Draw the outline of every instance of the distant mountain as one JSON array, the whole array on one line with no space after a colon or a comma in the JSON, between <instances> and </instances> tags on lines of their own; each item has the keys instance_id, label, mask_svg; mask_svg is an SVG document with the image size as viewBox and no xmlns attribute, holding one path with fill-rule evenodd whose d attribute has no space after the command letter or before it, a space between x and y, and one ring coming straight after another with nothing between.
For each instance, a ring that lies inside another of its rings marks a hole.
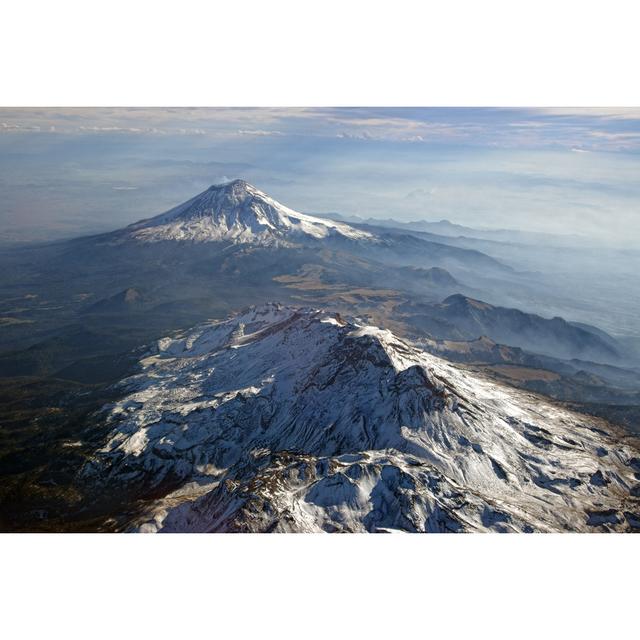
<instances>
[{"instance_id":1,"label":"distant mountain","mask_svg":"<svg viewBox=\"0 0 640 640\"><path fill-rule=\"evenodd\" d=\"M103 416L113 430L79 475L82 484L100 500L119 499L130 514L133 498L147 506L124 526L140 531L262 532L279 531L420 531L425 532L630 530L637 527L640 454L601 421L566 411L536 396L469 374L400 340L390 332L352 322L336 314L271 304L249 309L227 321L205 324L175 336L161 339L140 363L140 373L122 382L121 399L106 407Z\"/></svg>"},{"instance_id":2,"label":"distant mountain","mask_svg":"<svg viewBox=\"0 0 640 640\"><path fill-rule=\"evenodd\" d=\"M224 184L214 185L190 200L159 216L133 224L120 233L126 237L145 242L155 242L171 240L202 242L223 241L267 245L326 238L335 235L355 240L363 239L372 240L371 234L354 229L348 225L299 213L279 203L243 180L237 180Z\"/></svg>"},{"instance_id":3,"label":"distant mountain","mask_svg":"<svg viewBox=\"0 0 640 640\"><path fill-rule=\"evenodd\" d=\"M608 344L617 352L624 352L624 346L606 332L594 326L585 323L577 322L568 322L573 326L588 332L600 338L604 342Z\"/></svg>"},{"instance_id":4,"label":"distant mountain","mask_svg":"<svg viewBox=\"0 0 640 640\"><path fill-rule=\"evenodd\" d=\"M447 270L437 267L432 267L427 269L418 267L403 267L400 271L412 277L421 279L424 282L436 287L444 287L448 288L461 286L460 282L453 277Z\"/></svg>"},{"instance_id":5,"label":"distant mountain","mask_svg":"<svg viewBox=\"0 0 640 640\"><path fill-rule=\"evenodd\" d=\"M446 219L435 221L426 220L404 221L391 218L363 218L359 216L350 216L332 212L315 215L322 217L355 225L365 225L392 228L407 231L414 231L454 238L465 238L501 242L539 245L540 244L559 246L592 246L593 242L587 238L576 235L567 235L509 229L481 229L454 223Z\"/></svg>"},{"instance_id":6,"label":"distant mountain","mask_svg":"<svg viewBox=\"0 0 640 640\"><path fill-rule=\"evenodd\" d=\"M497 242L518 243L523 244L564 246L587 245L592 244L588 239L577 235L567 235L509 229L479 229L453 223L448 220L444 219L439 221L417 221L405 223L400 223L401 226L412 230L453 237L467 237Z\"/></svg>"},{"instance_id":7,"label":"distant mountain","mask_svg":"<svg viewBox=\"0 0 640 640\"><path fill-rule=\"evenodd\" d=\"M425 220L415 221L403 221L391 218L375 218L371 217L365 218L355 215L351 216L333 212L328 213L316 214L317 216L356 225L361 224L374 226L394 228L403 230L420 231L447 236L456 236L465 235L473 237L477 233L483 234L485 232L465 226L453 223L445 219L438 221L429 221Z\"/></svg>"},{"instance_id":8,"label":"distant mountain","mask_svg":"<svg viewBox=\"0 0 640 640\"><path fill-rule=\"evenodd\" d=\"M351 251L360 255L367 255L394 265L428 266L437 266L448 270L461 277L474 279L491 278L505 278L510 279L518 275L509 265L475 249L457 247L440 241L441 237L433 235L426 237L392 228L382 228L364 224L357 227L361 230L368 232L378 241L374 244L359 243L351 247Z\"/></svg>"},{"instance_id":9,"label":"distant mountain","mask_svg":"<svg viewBox=\"0 0 640 640\"><path fill-rule=\"evenodd\" d=\"M528 352L522 349L497 343L486 337L482 337L475 340L463 341L420 339L418 343L423 350L453 362L465 363L473 370L481 371L499 380L523 389L528 389L563 402L581 403L596 415L615 421L617 407L624 406L632 408L640 403L640 373L631 369L574 359L566 360ZM637 422L626 425L633 434L640 433ZM593 411L593 403L600 403L598 409Z\"/></svg>"},{"instance_id":10,"label":"distant mountain","mask_svg":"<svg viewBox=\"0 0 640 640\"><path fill-rule=\"evenodd\" d=\"M127 288L127 289L89 305L84 311L86 313L119 313L138 310L143 307L145 298L141 292L135 288Z\"/></svg>"},{"instance_id":11,"label":"distant mountain","mask_svg":"<svg viewBox=\"0 0 640 640\"><path fill-rule=\"evenodd\" d=\"M454 294L439 304L409 304L406 308L416 314L414 321L422 328L438 339L471 340L486 336L499 343L520 347L534 353L543 354L559 358L589 360L605 363L620 362L623 356L614 338L595 328L588 330L584 326L576 326L558 317L548 319L516 309L495 306L460 294Z\"/></svg>"},{"instance_id":12,"label":"distant mountain","mask_svg":"<svg viewBox=\"0 0 640 640\"><path fill-rule=\"evenodd\" d=\"M306 246L344 251L366 258L386 262L395 266L439 267L468 273L511 274L512 268L478 251L435 242L391 229L356 227L340 222L297 212L276 201L255 187L242 180L232 182L215 185L188 201L158 216L139 222L119 231L97 237L98 242L112 244L136 242L148 244L174 242L187 242L199 244L218 243L286 248Z\"/></svg>"}]
</instances>

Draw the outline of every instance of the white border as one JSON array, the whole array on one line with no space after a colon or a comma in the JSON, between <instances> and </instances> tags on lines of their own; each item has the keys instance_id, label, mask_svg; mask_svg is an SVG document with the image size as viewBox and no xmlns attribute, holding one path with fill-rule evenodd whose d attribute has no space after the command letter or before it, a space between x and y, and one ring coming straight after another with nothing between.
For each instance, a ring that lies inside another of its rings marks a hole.
<instances>
[{"instance_id":1,"label":"white border","mask_svg":"<svg viewBox=\"0 0 640 640\"><path fill-rule=\"evenodd\" d=\"M633 2L487 0L435 2L328 0L321 2L236 0L232 3L112 0L108 2L24 0L3 6L0 18L0 106L174 105L179 106L512 105L640 106L638 12ZM83 536L2 535L0 539L2 626L7 638L243 637L400 637L585 638L632 634L637 627L635 586L639 573L638 537L614 535L458 536Z\"/></svg>"},{"instance_id":2,"label":"white border","mask_svg":"<svg viewBox=\"0 0 640 640\"><path fill-rule=\"evenodd\" d=\"M158 637L321 638L397 638L443 636L449 638L597 638L633 635L637 622L636 581L639 565L635 536L574 534L502 535L248 535L57 535L42 536L22 535L0 537L3 572L0 594L6 638L117 638Z\"/></svg>"},{"instance_id":3,"label":"white border","mask_svg":"<svg viewBox=\"0 0 640 640\"><path fill-rule=\"evenodd\" d=\"M0 16L0 104L7 106L349 106L353 105L458 106L632 106L640 104L640 89L637 77L639 8L629 0L536 0L463 0L435 1L325 0L321 4L296 0L236 0L226 3L203 0L113 0L106 2L79 0L25 0L4 4Z\"/></svg>"}]
</instances>

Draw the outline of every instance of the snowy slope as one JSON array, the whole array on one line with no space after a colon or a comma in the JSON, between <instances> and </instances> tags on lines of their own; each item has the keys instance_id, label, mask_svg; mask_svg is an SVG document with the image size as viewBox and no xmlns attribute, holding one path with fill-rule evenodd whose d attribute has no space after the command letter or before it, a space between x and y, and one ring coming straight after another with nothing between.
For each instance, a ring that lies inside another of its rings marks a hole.
<instances>
[{"instance_id":1,"label":"snowy slope","mask_svg":"<svg viewBox=\"0 0 640 640\"><path fill-rule=\"evenodd\" d=\"M104 410L113 429L107 443L84 468L82 478L94 486L125 491L142 490L160 495L132 526L139 531L558 531L628 530L640 526L638 501L640 454L601 422L562 409L531 394L502 386L461 370L398 339L388 331L353 323L317 310L287 308L274 304L250 309L230 320L202 325L182 335L163 339L141 363L141 372L123 382L123 399Z\"/></svg>"},{"instance_id":2,"label":"snowy slope","mask_svg":"<svg viewBox=\"0 0 640 640\"><path fill-rule=\"evenodd\" d=\"M125 230L126 236L140 241L153 242L168 240L189 240L197 242L227 241L265 245L286 244L312 239L321 239L336 235L355 240L374 238L371 233L358 230L346 224L303 214L287 208L243 180L236 180L225 184L215 185L181 205L159 216L132 225Z\"/></svg>"}]
</instances>

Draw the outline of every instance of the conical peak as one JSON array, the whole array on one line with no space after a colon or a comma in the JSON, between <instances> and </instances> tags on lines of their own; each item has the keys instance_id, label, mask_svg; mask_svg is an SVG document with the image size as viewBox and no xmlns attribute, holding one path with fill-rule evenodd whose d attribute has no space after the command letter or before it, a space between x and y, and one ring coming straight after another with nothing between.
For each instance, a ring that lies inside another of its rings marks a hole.
<instances>
[{"instance_id":1,"label":"conical peak","mask_svg":"<svg viewBox=\"0 0 640 640\"><path fill-rule=\"evenodd\" d=\"M241 178L230 182L212 185L198 197L196 201L205 202L211 205L224 208L232 208L244 205L256 200L265 206L269 205L273 206L278 204L261 191Z\"/></svg>"},{"instance_id":2,"label":"conical peak","mask_svg":"<svg viewBox=\"0 0 640 640\"><path fill-rule=\"evenodd\" d=\"M236 195L248 194L252 195L259 192L255 187L246 181L241 179L238 179L228 182L216 184L209 187L208 191L213 191Z\"/></svg>"},{"instance_id":3,"label":"conical peak","mask_svg":"<svg viewBox=\"0 0 640 640\"><path fill-rule=\"evenodd\" d=\"M229 182L213 185L190 200L160 215L132 226L136 239L147 241L169 240L226 241L266 245L324 239L332 234L354 239L372 238L368 232L357 230L345 224L300 213L286 207L244 180L237 179Z\"/></svg>"}]
</instances>

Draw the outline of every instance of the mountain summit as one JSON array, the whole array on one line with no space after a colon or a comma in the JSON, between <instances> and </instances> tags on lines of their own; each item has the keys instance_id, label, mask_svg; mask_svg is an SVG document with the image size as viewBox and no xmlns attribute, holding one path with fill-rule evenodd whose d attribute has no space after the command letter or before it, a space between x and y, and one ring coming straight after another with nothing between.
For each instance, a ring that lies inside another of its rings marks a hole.
<instances>
[{"instance_id":1,"label":"mountain summit","mask_svg":"<svg viewBox=\"0 0 640 640\"><path fill-rule=\"evenodd\" d=\"M355 240L373 238L372 234L354 228L346 224L303 214L286 207L242 179L226 183L214 185L188 201L160 215L129 226L125 231L127 235L139 241L154 242L169 240L187 240L199 242L224 241L266 245L281 244L286 245L308 240L339 236Z\"/></svg>"},{"instance_id":2,"label":"mountain summit","mask_svg":"<svg viewBox=\"0 0 640 640\"><path fill-rule=\"evenodd\" d=\"M531 394L505 387L455 367L406 343L388 331L348 321L336 314L270 304L248 310L226 321L206 324L162 341L142 360L140 373L122 382L123 398L104 409L112 431L105 444L86 465L82 476L101 496L111 492L151 496L146 514L129 525L141 531L557 531L630 530L640 526L638 491L639 453L598 420L571 412Z\"/></svg>"},{"instance_id":3,"label":"mountain summit","mask_svg":"<svg viewBox=\"0 0 640 640\"><path fill-rule=\"evenodd\" d=\"M478 252L428 241L399 232L392 233L382 228L362 228L342 222L301 213L280 203L244 180L236 180L222 184L216 184L182 204L162 214L133 224L123 229L97 237L99 242L108 246L126 244L138 246L142 244L172 246L184 242L210 246L213 252L230 244L245 246L276 248L320 248L347 251L357 257L398 266L418 265L455 270L462 276L482 269L489 273L498 274L511 273L511 269L485 254Z\"/></svg>"}]
</instances>

